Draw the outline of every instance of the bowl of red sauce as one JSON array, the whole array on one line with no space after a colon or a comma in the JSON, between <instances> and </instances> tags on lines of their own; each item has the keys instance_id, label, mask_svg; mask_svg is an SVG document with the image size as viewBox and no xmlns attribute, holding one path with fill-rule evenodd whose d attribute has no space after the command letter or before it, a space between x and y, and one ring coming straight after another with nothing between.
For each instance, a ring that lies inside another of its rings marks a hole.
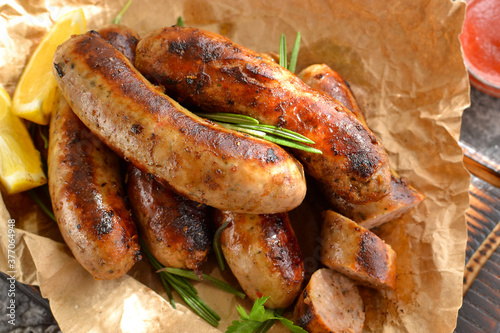
<instances>
[{"instance_id":1,"label":"bowl of red sauce","mask_svg":"<svg viewBox=\"0 0 500 333\"><path fill-rule=\"evenodd\" d=\"M500 0L468 0L463 30L460 38L464 55L464 59L469 73L470 82L472 86L481 91L500 98Z\"/></svg>"}]
</instances>

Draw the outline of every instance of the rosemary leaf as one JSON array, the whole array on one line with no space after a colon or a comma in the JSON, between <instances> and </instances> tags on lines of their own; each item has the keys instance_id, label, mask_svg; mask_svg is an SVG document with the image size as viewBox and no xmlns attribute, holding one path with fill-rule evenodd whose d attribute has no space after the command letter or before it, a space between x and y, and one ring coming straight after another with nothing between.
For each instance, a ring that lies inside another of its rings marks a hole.
<instances>
[{"instance_id":1,"label":"rosemary leaf","mask_svg":"<svg viewBox=\"0 0 500 333\"><path fill-rule=\"evenodd\" d=\"M240 124L239 127L258 130L264 132L278 136L283 138L305 143L314 144L315 142L308 138L300 134L283 128L279 128L275 126L259 124L260 125L252 125Z\"/></svg>"},{"instance_id":2,"label":"rosemary leaf","mask_svg":"<svg viewBox=\"0 0 500 333\"><path fill-rule=\"evenodd\" d=\"M216 258L218 265L218 266L221 271L225 271L225 261L220 245L220 236L224 229L230 224L227 220L226 222L219 227L216 231L214 235L213 243L213 247Z\"/></svg>"},{"instance_id":3,"label":"rosemary leaf","mask_svg":"<svg viewBox=\"0 0 500 333\"><path fill-rule=\"evenodd\" d=\"M57 222L57 220L55 216L51 210L43 203L37 194L34 190L31 190L27 191L28 194L31 198L42 210L46 215L54 221Z\"/></svg>"},{"instance_id":4,"label":"rosemary leaf","mask_svg":"<svg viewBox=\"0 0 500 333\"><path fill-rule=\"evenodd\" d=\"M262 131L250 129L246 129L236 124L230 124L219 122L215 122L219 125L226 128L244 133L263 139L266 137L266 133Z\"/></svg>"},{"instance_id":5,"label":"rosemary leaf","mask_svg":"<svg viewBox=\"0 0 500 333\"><path fill-rule=\"evenodd\" d=\"M41 125L36 126L38 127L38 131L40 136L44 142L44 148L47 149L48 149L48 139L44 132L43 134L42 127Z\"/></svg>"},{"instance_id":6,"label":"rosemary leaf","mask_svg":"<svg viewBox=\"0 0 500 333\"><path fill-rule=\"evenodd\" d=\"M184 22L182 17L180 15L177 20L177 21L176 25L180 27L184 27Z\"/></svg>"},{"instance_id":7,"label":"rosemary leaf","mask_svg":"<svg viewBox=\"0 0 500 333\"><path fill-rule=\"evenodd\" d=\"M300 46L301 35L300 32L297 32L297 34L295 42L291 53L289 65L288 63L288 70L293 73L295 72L297 60L298 58L298 54Z\"/></svg>"},{"instance_id":8,"label":"rosemary leaf","mask_svg":"<svg viewBox=\"0 0 500 333\"><path fill-rule=\"evenodd\" d=\"M166 278L163 274L160 274L160 280L166 291L168 299L173 308L176 309L176 306L175 301L173 298L172 292L168 282Z\"/></svg>"},{"instance_id":9,"label":"rosemary leaf","mask_svg":"<svg viewBox=\"0 0 500 333\"><path fill-rule=\"evenodd\" d=\"M198 116L215 121L234 124L259 124L258 120L252 117L238 114L228 113L196 113Z\"/></svg>"},{"instance_id":10,"label":"rosemary leaf","mask_svg":"<svg viewBox=\"0 0 500 333\"><path fill-rule=\"evenodd\" d=\"M322 154L322 151L312 147L307 146L298 142L295 142L283 139L282 138L270 135L267 135L265 139L271 142L275 143L279 145L297 149L312 153Z\"/></svg>"},{"instance_id":11,"label":"rosemary leaf","mask_svg":"<svg viewBox=\"0 0 500 333\"><path fill-rule=\"evenodd\" d=\"M202 274L201 279L197 274L190 270L181 269L177 268L167 268L167 267L160 270L159 272L163 271L197 281L202 281L207 280L215 286L224 291L228 292L241 298L245 298L246 294L238 290L232 286L222 281L207 274Z\"/></svg>"},{"instance_id":12,"label":"rosemary leaf","mask_svg":"<svg viewBox=\"0 0 500 333\"><path fill-rule=\"evenodd\" d=\"M218 320L212 316L210 312L205 308L203 306L198 297L194 297L176 283L177 281L169 274L165 275L167 280L175 291L177 292L190 308L206 321L213 326L216 327L218 326Z\"/></svg>"},{"instance_id":13,"label":"rosemary leaf","mask_svg":"<svg viewBox=\"0 0 500 333\"><path fill-rule=\"evenodd\" d=\"M112 22L114 24L119 24L121 20L122 17L129 7L133 1L134 0L129 0L122 9L117 15Z\"/></svg>"},{"instance_id":14,"label":"rosemary leaf","mask_svg":"<svg viewBox=\"0 0 500 333\"><path fill-rule=\"evenodd\" d=\"M158 273L161 281L165 288L171 304L175 309L175 303L172 297L170 288L174 289L189 307L202 318L214 327L217 327L221 318L218 314L205 303L197 294L196 289L192 286L190 282L183 277L174 275L165 270L163 266L151 253L142 239L141 237L139 241L143 251L152 265Z\"/></svg>"},{"instance_id":15,"label":"rosemary leaf","mask_svg":"<svg viewBox=\"0 0 500 333\"><path fill-rule=\"evenodd\" d=\"M286 38L284 34L282 34L280 38L279 55L279 62L280 66L285 67L283 68L288 68L287 56L286 45Z\"/></svg>"}]
</instances>

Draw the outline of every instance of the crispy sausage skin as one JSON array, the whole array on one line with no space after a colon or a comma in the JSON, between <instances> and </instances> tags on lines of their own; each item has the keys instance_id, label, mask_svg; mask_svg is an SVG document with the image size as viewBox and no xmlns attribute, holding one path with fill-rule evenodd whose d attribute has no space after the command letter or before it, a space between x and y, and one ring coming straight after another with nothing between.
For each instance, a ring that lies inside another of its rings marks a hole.
<instances>
[{"instance_id":1,"label":"crispy sausage skin","mask_svg":"<svg viewBox=\"0 0 500 333\"><path fill-rule=\"evenodd\" d=\"M232 272L249 298L255 300L260 297L266 296L270 297L265 306L271 308L284 308L292 304L300 292L304 278L304 268L302 256L298 243L286 213L274 214L241 214L218 210L215 214L215 225L219 227L226 222L230 223L220 235L221 250Z\"/></svg>"},{"instance_id":2,"label":"crispy sausage skin","mask_svg":"<svg viewBox=\"0 0 500 333\"><path fill-rule=\"evenodd\" d=\"M380 143L367 127L362 124L339 102L326 94L311 88L290 72L273 62L250 50L214 33L193 28L185 28L174 26L149 33L137 44L136 67L148 78L164 86L167 92L184 105L195 105L208 112L229 112L245 114L257 118L261 123L283 127L302 134L316 142L314 147L321 150L324 154L315 154L297 150L292 151L304 165L306 171L321 182L325 182L335 193L351 202L359 203L375 201L385 195L389 187L390 173L387 155Z\"/></svg>"},{"instance_id":3,"label":"crispy sausage skin","mask_svg":"<svg viewBox=\"0 0 500 333\"><path fill-rule=\"evenodd\" d=\"M50 124L48 167L49 179L49 187L54 212L63 238L80 264L97 279L116 279L125 274L140 257L137 230L131 215L123 199L124 192L121 185L119 157L86 128L74 113L64 98L60 94Z\"/></svg>"},{"instance_id":4,"label":"crispy sausage skin","mask_svg":"<svg viewBox=\"0 0 500 333\"><path fill-rule=\"evenodd\" d=\"M370 231L360 226L353 221L333 211L326 211L324 214L324 220L321 232L321 261L325 266L338 271L363 284L378 289L394 289L396 284L396 253L392 248L376 235Z\"/></svg>"},{"instance_id":5,"label":"crispy sausage skin","mask_svg":"<svg viewBox=\"0 0 500 333\"><path fill-rule=\"evenodd\" d=\"M366 121L357 103L353 94L345 80L335 71L326 64L314 64L316 65L311 65L302 70L298 75L299 78L303 80L306 84L315 89L326 93L334 98L344 105L349 110L353 113L358 120L366 126Z\"/></svg>"},{"instance_id":6,"label":"crispy sausage skin","mask_svg":"<svg viewBox=\"0 0 500 333\"><path fill-rule=\"evenodd\" d=\"M130 202L138 227L147 246L158 261L167 267L186 268L197 270L206 259L211 242L209 214L207 206L190 200L176 194L172 191L154 180L153 176L142 172L133 166L129 164L127 175L128 175L127 188Z\"/></svg>"},{"instance_id":7,"label":"crispy sausage skin","mask_svg":"<svg viewBox=\"0 0 500 333\"><path fill-rule=\"evenodd\" d=\"M274 213L288 211L299 205L305 196L306 186L302 166L282 148L274 144L223 128L196 116L162 93L144 78L123 55L95 33L90 32L84 35L74 36L59 47L54 56L54 74L64 96L70 103L74 111L90 130L120 155L143 171L154 175L160 181L171 186L174 190L192 200L221 209L249 213Z\"/></svg>"},{"instance_id":8,"label":"crispy sausage skin","mask_svg":"<svg viewBox=\"0 0 500 333\"><path fill-rule=\"evenodd\" d=\"M365 315L362 299L356 286L349 278L331 270L323 268L316 271L312 276L308 284L301 294L294 309L294 322L298 325L302 327L310 333L325 333L362 332L365 319Z\"/></svg>"},{"instance_id":9,"label":"crispy sausage skin","mask_svg":"<svg viewBox=\"0 0 500 333\"><path fill-rule=\"evenodd\" d=\"M136 62L135 61L136 48L140 38L138 34L132 29L124 25L118 24L110 24L98 30L99 35L124 55L132 63Z\"/></svg>"}]
</instances>

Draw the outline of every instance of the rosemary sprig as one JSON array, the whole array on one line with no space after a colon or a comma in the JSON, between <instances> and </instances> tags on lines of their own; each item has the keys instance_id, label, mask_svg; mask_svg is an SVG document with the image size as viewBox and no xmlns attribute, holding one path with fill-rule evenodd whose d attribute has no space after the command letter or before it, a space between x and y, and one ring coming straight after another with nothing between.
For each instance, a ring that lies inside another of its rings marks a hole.
<instances>
[{"instance_id":1,"label":"rosemary sprig","mask_svg":"<svg viewBox=\"0 0 500 333\"><path fill-rule=\"evenodd\" d=\"M115 24L119 24L121 20L122 17L129 7L133 1L134 0L129 0L122 9L113 20L112 23Z\"/></svg>"},{"instance_id":2,"label":"rosemary sprig","mask_svg":"<svg viewBox=\"0 0 500 333\"><path fill-rule=\"evenodd\" d=\"M180 15L177 20L177 21L176 25L180 27L184 27L184 22L182 17Z\"/></svg>"},{"instance_id":3,"label":"rosemary sprig","mask_svg":"<svg viewBox=\"0 0 500 333\"><path fill-rule=\"evenodd\" d=\"M34 189L30 189L32 190L27 191L27 193L31 198L42 210L46 215L54 221L57 222L56 218L51 209L48 208L42 201L37 194Z\"/></svg>"},{"instance_id":4,"label":"rosemary sprig","mask_svg":"<svg viewBox=\"0 0 500 333\"><path fill-rule=\"evenodd\" d=\"M295 41L290 57L290 62L287 61L286 38L283 33L280 38L279 53L279 64L293 73L295 72L298 56L300 45L301 35L298 31Z\"/></svg>"},{"instance_id":5,"label":"rosemary sprig","mask_svg":"<svg viewBox=\"0 0 500 333\"><path fill-rule=\"evenodd\" d=\"M181 269L177 268L169 268L167 267L160 270L159 272L163 271L189 279L197 281L201 281L205 280L210 282L216 287L222 290L232 294L243 299L246 297L246 294L238 290L232 286L218 279L206 274L202 274L200 278L197 274L190 270Z\"/></svg>"},{"instance_id":6,"label":"rosemary sprig","mask_svg":"<svg viewBox=\"0 0 500 333\"><path fill-rule=\"evenodd\" d=\"M301 36L300 32L297 32L297 34L295 42L292 50L288 67L288 70L293 73L295 73L296 65L298 57L298 52L299 52Z\"/></svg>"},{"instance_id":7,"label":"rosemary sprig","mask_svg":"<svg viewBox=\"0 0 500 333\"><path fill-rule=\"evenodd\" d=\"M220 238L221 234L224 230L229 224L229 222L227 221L221 225L216 231L214 235L213 244L213 249L215 254L219 269L222 271L225 271L225 259L224 259L220 245Z\"/></svg>"},{"instance_id":8,"label":"rosemary sprig","mask_svg":"<svg viewBox=\"0 0 500 333\"><path fill-rule=\"evenodd\" d=\"M213 326L217 327L221 318L216 312L212 309L197 295L197 291L185 277L170 273L151 253L142 239L139 239L141 247L150 262L159 275L160 279L166 290L169 301L175 309L175 303L172 297L171 289L175 290L188 306L203 319ZM185 271L183 275L188 275ZM178 273L178 271L174 269L174 271Z\"/></svg>"},{"instance_id":9,"label":"rosemary sprig","mask_svg":"<svg viewBox=\"0 0 500 333\"><path fill-rule=\"evenodd\" d=\"M286 38L285 34L281 34L280 40L279 51L279 65L283 67L288 69L287 55L286 48Z\"/></svg>"},{"instance_id":10,"label":"rosemary sprig","mask_svg":"<svg viewBox=\"0 0 500 333\"><path fill-rule=\"evenodd\" d=\"M306 145L303 143L314 144L314 141L300 134L287 129L280 128L275 126L260 124L258 120L252 117L238 114L226 113L195 113L199 116L211 120L219 125L229 129L245 133L280 145L313 153L322 154L320 150Z\"/></svg>"}]
</instances>

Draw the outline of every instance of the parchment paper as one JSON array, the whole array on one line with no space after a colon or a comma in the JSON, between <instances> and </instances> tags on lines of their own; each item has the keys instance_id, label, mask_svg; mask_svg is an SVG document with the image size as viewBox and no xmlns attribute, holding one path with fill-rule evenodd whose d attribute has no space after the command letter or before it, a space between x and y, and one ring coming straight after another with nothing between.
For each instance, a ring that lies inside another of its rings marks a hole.
<instances>
[{"instance_id":1,"label":"parchment paper","mask_svg":"<svg viewBox=\"0 0 500 333\"><path fill-rule=\"evenodd\" d=\"M465 211L468 206L469 176L462 163L462 153L457 143L462 112L469 104L469 86L458 39L465 11L465 3L444 0L402 1L323 0L311 1L226 0L144 1L136 0L121 21L143 35L153 29L175 24L177 17L182 16L187 26L193 26L224 34L235 41L260 52L277 51L280 33L286 33L290 49L298 30L303 35L297 71L310 64L326 63L339 72L351 85L372 129L385 145L394 169L428 197L415 211L385 226L377 232L398 252L397 291L382 294L368 290L364 292L367 303L366 331L401 332L453 332L462 298L462 280L465 256L466 232ZM163 298L164 294L156 276L146 262L138 263L127 276L115 281L97 281L79 266L62 240L55 223L46 218L25 194L4 197L7 208L0 202L0 269L5 272L12 271L7 265L7 221L10 214L16 221L16 278L21 282L40 286L42 295L50 300L51 309L63 332L222 332L237 317L237 299L204 284L197 284L200 294L223 318L218 329L211 327L179 303L178 310L173 310ZM97 29L112 20L126 1L71 0L49 1L8 0L0 9L0 82L11 93L31 52L55 20L67 11L82 7L88 20L88 28ZM318 266L316 239L321 208L314 203L315 189L310 187L306 205L290 213L304 253L307 270L312 271ZM216 276L221 274L210 262L203 270ZM224 273L224 279L235 282L230 273ZM286 331L276 324L272 331Z\"/></svg>"}]
</instances>

